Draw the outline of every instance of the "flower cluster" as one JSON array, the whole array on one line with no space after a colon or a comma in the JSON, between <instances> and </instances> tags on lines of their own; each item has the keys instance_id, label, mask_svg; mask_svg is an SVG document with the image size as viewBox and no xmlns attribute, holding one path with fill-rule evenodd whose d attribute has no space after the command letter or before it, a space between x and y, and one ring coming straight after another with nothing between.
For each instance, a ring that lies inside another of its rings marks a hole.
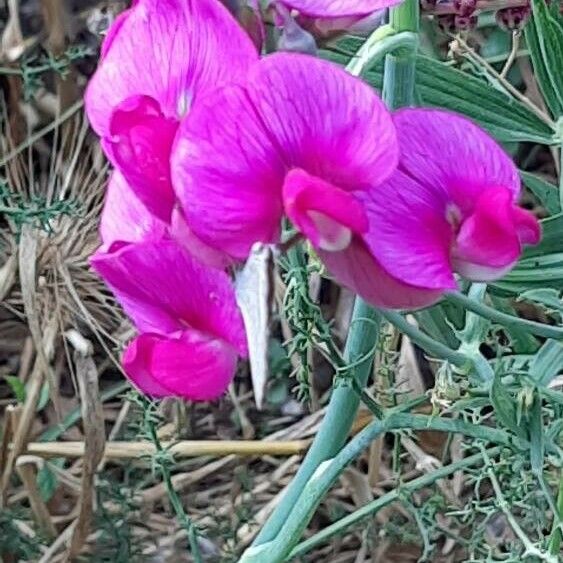
<instances>
[{"instance_id":1,"label":"flower cluster","mask_svg":"<svg viewBox=\"0 0 563 563\"><path fill-rule=\"evenodd\" d=\"M517 206L520 184L514 163L488 135L471 122L455 114L431 109L404 109L391 114L371 87L333 64L303 54L279 53L260 58L251 40L218 0L138 0L115 21L105 42L99 68L88 87L86 105L89 119L114 167L101 223L102 246L92 258L92 265L106 281L140 333L125 350L123 361L126 373L138 388L155 397L171 395L202 401L219 396L233 377L238 359L247 355L246 336L228 271L247 258L255 242L278 244L284 216L308 240L335 279L374 305L386 308L417 308L435 303L444 292L457 288L455 272L471 280L490 281L503 275L518 260L523 244L536 244L540 237L539 224L531 214ZM310 18L361 18L392 1L293 0L283 3Z\"/></svg>"}]
</instances>

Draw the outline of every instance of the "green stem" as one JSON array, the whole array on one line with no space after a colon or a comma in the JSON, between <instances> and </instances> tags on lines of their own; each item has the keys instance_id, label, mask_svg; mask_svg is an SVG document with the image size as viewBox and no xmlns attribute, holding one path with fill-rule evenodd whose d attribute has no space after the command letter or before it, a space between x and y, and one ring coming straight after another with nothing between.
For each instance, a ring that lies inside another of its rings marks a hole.
<instances>
[{"instance_id":1,"label":"green stem","mask_svg":"<svg viewBox=\"0 0 563 563\"><path fill-rule=\"evenodd\" d=\"M472 299L461 293L446 293L445 299L475 313L484 318L503 325L507 327L513 327L522 329L541 337L559 340L563 340L563 328L548 325L524 319L498 311L488 306L483 303Z\"/></svg>"},{"instance_id":2,"label":"green stem","mask_svg":"<svg viewBox=\"0 0 563 563\"><path fill-rule=\"evenodd\" d=\"M437 481L458 471L479 464L483 459L482 454L476 454L440 468L432 472L405 483L330 525L310 538L297 545L289 555L287 559L291 559L302 556L316 547L326 542L333 537L340 534L348 528L375 514L384 507L398 500L405 495L409 495L416 491L430 486ZM497 455L501 448L497 447L489 449L487 453L491 456Z\"/></svg>"},{"instance_id":3,"label":"green stem","mask_svg":"<svg viewBox=\"0 0 563 563\"><path fill-rule=\"evenodd\" d=\"M557 500L558 519L555 514L549 545L549 552L553 555L558 555L560 552L562 538L561 523L563 520L563 469L560 474L558 495Z\"/></svg>"},{"instance_id":4,"label":"green stem","mask_svg":"<svg viewBox=\"0 0 563 563\"><path fill-rule=\"evenodd\" d=\"M393 110L400 107L413 105L414 101L415 68L416 54L416 49L411 49L388 55L385 60L384 71L383 97L389 108ZM414 0L407 0L390 10L390 24L398 33L407 32L418 33L419 27L419 2Z\"/></svg>"},{"instance_id":5,"label":"green stem","mask_svg":"<svg viewBox=\"0 0 563 563\"><path fill-rule=\"evenodd\" d=\"M494 490L498 506L502 511L515 534L522 543L525 549L525 553L523 554L523 558L532 557L536 557L541 560L551 563L557 563L557 558L543 552L537 548L535 546L525 532L520 526L513 514L511 513L509 504L504 497L501 486L494 472L493 466L487 453L481 445L480 449L486 462L488 476Z\"/></svg>"},{"instance_id":6,"label":"green stem","mask_svg":"<svg viewBox=\"0 0 563 563\"><path fill-rule=\"evenodd\" d=\"M418 37L415 33L404 31L406 32L397 33L389 26L390 31L388 35L383 38L379 38L374 35L364 43L358 52L350 62L347 68L348 72L356 76L360 76L366 72L385 56L402 49L410 51L415 51L418 44Z\"/></svg>"},{"instance_id":7,"label":"green stem","mask_svg":"<svg viewBox=\"0 0 563 563\"><path fill-rule=\"evenodd\" d=\"M169 461L166 457L168 454L162 446L153 420L149 411L150 405L146 399L142 398L145 411L145 425L156 450L155 457L158 462L158 467L161 473L167 492L168 497L178 519L181 525L186 532L190 546L192 557L196 563L203 563L197 538L197 530L195 525L185 511L181 501L173 485L169 465Z\"/></svg>"},{"instance_id":8,"label":"green stem","mask_svg":"<svg viewBox=\"0 0 563 563\"><path fill-rule=\"evenodd\" d=\"M559 170L559 198L561 209L563 209L563 141L560 145L559 150L560 163ZM561 124L563 120L560 118L558 125L561 130L563 127Z\"/></svg>"},{"instance_id":9,"label":"green stem","mask_svg":"<svg viewBox=\"0 0 563 563\"><path fill-rule=\"evenodd\" d=\"M326 461L319 466L307 483L275 539L267 543L251 547L242 556L238 563L280 563L286 560L293 547L299 540L308 523L313 516L317 507L345 468L369 446L373 440L387 432L395 430L434 430L448 432L455 432L478 439L510 447L516 447L522 450L529 448L529 444L510 435L503 431L485 426L475 425L458 420L411 414L397 413L380 420L373 421L352 440L332 459Z\"/></svg>"},{"instance_id":10,"label":"green stem","mask_svg":"<svg viewBox=\"0 0 563 563\"><path fill-rule=\"evenodd\" d=\"M261 550L266 542L271 542L284 527L291 516L291 522L296 522L295 513L295 505L306 506L308 499L303 497L304 488L309 485L319 466L339 452L347 438L359 405L359 398L350 384L343 377L343 382L334 389L325 417L314 441L296 475L277 506L248 551ZM371 370L375 346L379 336L380 314L358 297L355 303L352 322L345 349L344 356L347 365L355 365L346 375L356 380L357 384L364 387ZM410 105L414 97L414 78L415 52L403 49L396 55L386 55L386 73L384 81L385 100L391 109L404 105ZM391 10L391 26L398 32L418 32L418 0L406 0L403 4ZM301 532L308 521L311 513L315 510L316 504L310 503L309 509L301 514L302 520L296 525ZM281 540L286 554L293 544L285 545ZM364 64L369 64L363 56Z\"/></svg>"},{"instance_id":11,"label":"green stem","mask_svg":"<svg viewBox=\"0 0 563 563\"><path fill-rule=\"evenodd\" d=\"M421 331L410 323L400 314L392 311L382 310L381 315L389 322L410 338L412 342L418 345L428 353L434 357L444 359L456 366L461 367L466 367L470 364L470 360L463 354L454 350L435 340Z\"/></svg>"},{"instance_id":12,"label":"green stem","mask_svg":"<svg viewBox=\"0 0 563 563\"><path fill-rule=\"evenodd\" d=\"M253 545L259 545L272 540L282 527L292 511L305 486L319 465L332 457L341 449L347 438L355 418L359 403L359 398L350 384L344 380L334 389L322 424L296 475L284 493L283 497L258 535ZM347 365L359 361L348 376L355 379L359 386L364 387L372 367L373 355L379 334L379 314L361 300L357 299L354 308L352 323L344 354Z\"/></svg>"}]
</instances>

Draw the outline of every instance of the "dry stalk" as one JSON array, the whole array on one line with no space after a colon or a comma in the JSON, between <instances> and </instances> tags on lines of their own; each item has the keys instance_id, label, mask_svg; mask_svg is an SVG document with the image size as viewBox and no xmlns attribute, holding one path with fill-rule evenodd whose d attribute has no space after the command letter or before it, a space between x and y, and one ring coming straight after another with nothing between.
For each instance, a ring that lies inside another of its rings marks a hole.
<instances>
[{"instance_id":1,"label":"dry stalk","mask_svg":"<svg viewBox=\"0 0 563 563\"><path fill-rule=\"evenodd\" d=\"M26 397L17 429L14 432L14 436L10 451L0 481L0 497L1 499L8 486L11 474L17 458L24 450L28 440L29 432L33 423L37 403L44 380L45 374L42 363L37 356L26 390ZM46 360L50 361L54 352L54 346L57 328L57 324L56 319L51 318L47 324L43 334L43 342L42 347L45 353Z\"/></svg>"},{"instance_id":2,"label":"dry stalk","mask_svg":"<svg viewBox=\"0 0 563 563\"><path fill-rule=\"evenodd\" d=\"M59 397L58 384L44 348L41 326L39 315L40 308L38 305L36 284L37 280L37 274L36 270L39 238L39 232L30 225L22 225L21 238L19 248L19 276L22 296L27 322L36 350L36 359L40 364L41 371L47 378L50 389L50 397L58 417L60 418L62 413Z\"/></svg>"},{"instance_id":3,"label":"dry stalk","mask_svg":"<svg viewBox=\"0 0 563 563\"><path fill-rule=\"evenodd\" d=\"M79 554L88 535L93 515L94 491L94 481L97 468L103 457L105 445L104 418L98 387L98 373L90 352L90 347L82 347L83 354L78 348L74 354L80 397L85 439L79 515L73 530L68 556L69 561Z\"/></svg>"},{"instance_id":4,"label":"dry stalk","mask_svg":"<svg viewBox=\"0 0 563 563\"><path fill-rule=\"evenodd\" d=\"M165 448L178 459L190 457L211 456L258 456L265 455L284 456L304 453L310 444L310 440L299 440L274 442L257 440L225 441L200 440L192 441L187 440L173 443L162 443ZM87 449L86 443L82 441L69 441L67 442L36 442L28 444L26 453L43 457L65 457L74 458L84 456ZM107 442L102 453L107 460L116 460L137 459L155 454L155 449L153 444L149 442L134 442L118 441L116 442Z\"/></svg>"},{"instance_id":5,"label":"dry stalk","mask_svg":"<svg viewBox=\"0 0 563 563\"><path fill-rule=\"evenodd\" d=\"M57 536L57 532L46 505L42 498L37 485L37 474L34 465L30 463L22 456L16 461L16 470L26 490L30 505L36 521L39 527L48 539L52 539Z\"/></svg>"}]
</instances>

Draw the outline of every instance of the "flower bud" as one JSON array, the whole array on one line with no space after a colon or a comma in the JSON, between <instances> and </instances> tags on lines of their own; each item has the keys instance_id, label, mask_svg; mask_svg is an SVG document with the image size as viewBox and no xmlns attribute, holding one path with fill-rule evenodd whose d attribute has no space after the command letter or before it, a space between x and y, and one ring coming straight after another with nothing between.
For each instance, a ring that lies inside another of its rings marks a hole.
<instances>
[{"instance_id":1,"label":"flower bud","mask_svg":"<svg viewBox=\"0 0 563 563\"><path fill-rule=\"evenodd\" d=\"M531 9L529 3L528 5L519 7L512 7L500 9L496 12L496 20L498 25L503 29L510 31L514 31L522 29L529 19L531 14Z\"/></svg>"},{"instance_id":2,"label":"flower bud","mask_svg":"<svg viewBox=\"0 0 563 563\"><path fill-rule=\"evenodd\" d=\"M313 35L301 27L285 7L278 5L277 10L278 21L281 23L282 31L278 43L278 49L282 51L288 51L315 55L317 51L317 46Z\"/></svg>"},{"instance_id":3,"label":"flower bud","mask_svg":"<svg viewBox=\"0 0 563 563\"><path fill-rule=\"evenodd\" d=\"M453 4L456 11L458 15L463 16L469 16L473 14L477 6L477 0L454 0Z\"/></svg>"},{"instance_id":4,"label":"flower bud","mask_svg":"<svg viewBox=\"0 0 563 563\"><path fill-rule=\"evenodd\" d=\"M469 16L455 15L454 20L454 24L455 28L459 31L468 31L473 29L476 27L478 20L477 16L473 15Z\"/></svg>"}]
</instances>

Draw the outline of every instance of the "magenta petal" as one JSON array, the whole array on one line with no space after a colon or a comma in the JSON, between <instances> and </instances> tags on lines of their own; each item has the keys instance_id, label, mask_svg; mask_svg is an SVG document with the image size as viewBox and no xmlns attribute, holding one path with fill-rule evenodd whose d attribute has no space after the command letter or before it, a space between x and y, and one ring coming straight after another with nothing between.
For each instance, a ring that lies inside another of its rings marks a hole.
<instances>
[{"instance_id":1,"label":"magenta petal","mask_svg":"<svg viewBox=\"0 0 563 563\"><path fill-rule=\"evenodd\" d=\"M393 309L415 309L428 306L439 300L442 295L442 291L429 290L404 283L394 278L375 260L361 240L355 238L346 250L339 252L332 252L318 251L319 255L329 272L334 276L336 280L356 293L369 303L378 307Z\"/></svg>"},{"instance_id":2,"label":"magenta petal","mask_svg":"<svg viewBox=\"0 0 563 563\"><path fill-rule=\"evenodd\" d=\"M435 190L443 192L443 196L457 205L463 214L469 212L482 191L492 187L503 187L509 189L515 202L520 191L520 181L517 169L511 159L490 136L468 119L447 111L428 109L403 109L395 113L394 118L401 151L400 168L419 183L431 186Z\"/></svg>"},{"instance_id":3,"label":"magenta petal","mask_svg":"<svg viewBox=\"0 0 563 563\"><path fill-rule=\"evenodd\" d=\"M282 212L282 187L285 175L291 168L298 168L343 190L358 191L383 182L397 166L398 150L393 123L389 113L370 87L329 62L297 54L281 53L267 57L252 67L243 85L226 88L194 108L190 118L184 121L177 136L172 159L172 176L175 190L190 226L198 237L238 258L246 257L254 241L273 242L278 238Z\"/></svg>"},{"instance_id":4,"label":"magenta petal","mask_svg":"<svg viewBox=\"0 0 563 563\"><path fill-rule=\"evenodd\" d=\"M226 254L206 244L194 234L192 229L188 225L180 209L175 208L172 213L172 219L169 231L172 238L189 251L190 254L199 261L211 267L223 270L232 264L232 259Z\"/></svg>"},{"instance_id":5,"label":"magenta petal","mask_svg":"<svg viewBox=\"0 0 563 563\"><path fill-rule=\"evenodd\" d=\"M122 363L126 374L133 384L142 392L154 398L161 398L175 395L172 391L164 386L156 379L151 369L149 348L147 345L147 336L151 339L151 335L144 335L131 340L124 352L122 359Z\"/></svg>"},{"instance_id":6,"label":"magenta petal","mask_svg":"<svg viewBox=\"0 0 563 563\"><path fill-rule=\"evenodd\" d=\"M146 96L133 96L123 101L112 114L110 125L110 136L104 140L104 148L108 149L110 159L120 170L138 197L152 213L164 221L169 221L175 198L170 179L170 152L178 125L176 121L164 117L156 101Z\"/></svg>"},{"instance_id":7,"label":"magenta petal","mask_svg":"<svg viewBox=\"0 0 563 563\"><path fill-rule=\"evenodd\" d=\"M364 16L382 8L394 5L402 0L283 0L283 2L288 8L297 10L302 14L314 17L331 18L351 16Z\"/></svg>"},{"instance_id":8,"label":"magenta petal","mask_svg":"<svg viewBox=\"0 0 563 563\"><path fill-rule=\"evenodd\" d=\"M452 250L452 261L457 271L464 276L475 281L490 281L500 278L519 258L521 251L520 233L524 240L539 241L540 234L538 222L531 214L514 206L511 191L500 188L491 188L482 193L476 203L473 213L463 221Z\"/></svg>"},{"instance_id":9,"label":"magenta petal","mask_svg":"<svg viewBox=\"0 0 563 563\"><path fill-rule=\"evenodd\" d=\"M138 198L119 171L113 171L107 187L104 206L101 217L100 228L101 239L105 247L109 247L113 243L117 241L132 242L137 242L150 239L157 240L163 237L166 232L166 224L154 216Z\"/></svg>"},{"instance_id":10,"label":"magenta petal","mask_svg":"<svg viewBox=\"0 0 563 563\"><path fill-rule=\"evenodd\" d=\"M140 331L167 335L189 327L229 343L242 355L246 355L246 338L241 314L237 306L232 282L226 273L204 265L195 259L174 240L162 240L157 242L150 241L120 246L114 251L94 255L91 260L92 266L106 281L127 313Z\"/></svg>"},{"instance_id":11,"label":"magenta petal","mask_svg":"<svg viewBox=\"0 0 563 563\"><path fill-rule=\"evenodd\" d=\"M369 221L369 229L364 239L370 251L389 274L405 283L433 290L443 290L456 288L456 284L450 262L450 249L453 239L453 227L447 222L448 202L443 191L434 189L434 186L420 183L398 170L385 184L361 195Z\"/></svg>"},{"instance_id":12,"label":"magenta petal","mask_svg":"<svg viewBox=\"0 0 563 563\"><path fill-rule=\"evenodd\" d=\"M101 136L108 136L110 117L114 108L132 95L147 95L157 100L166 117L178 119L186 113L195 99L245 71L248 65L258 57L250 40L219 0L140 0L113 24L103 47L104 56L97 71L89 84L85 97L87 114L94 130Z\"/></svg>"},{"instance_id":13,"label":"magenta petal","mask_svg":"<svg viewBox=\"0 0 563 563\"><path fill-rule=\"evenodd\" d=\"M278 53L265 58L252 68L249 78L249 93L269 132L282 152L286 163L291 168L300 168L312 175L336 185L342 189L359 190L381 183L394 171L398 158L398 148L392 118L383 103L366 83L350 75L337 65L312 57L295 53Z\"/></svg>"},{"instance_id":14,"label":"magenta petal","mask_svg":"<svg viewBox=\"0 0 563 563\"><path fill-rule=\"evenodd\" d=\"M187 330L176 336L167 337L153 334L142 334L129 345L123 357L123 365L128 376L140 390L154 397L174 396L196 401L213 400L224 393L235 374L237 359L237 352L233 347L220 340L210 338L196 331Z\"/></svg>"},{"instance_id":15,"label":"magenta petal","mask_svg":"<svg viewBox=\"0 0 563 563\"><path fill-rule=\"evenodd\" d=\"M351 193L311 175L300 169L292 169L286 176L283 187L284 207L288 217L292 222L316 247L328 250L341 250L347 246L351 240L352 234L363 234L368 228L368 221L362 203Z\"/></svg>"},{"instance_id":16,"label":"magenta petal","mask_svg":"<svg viewBox=\"0 0 563 563\"><path fill-rule=\"evenodd\" d=\"M538 244L540 242L542 234L541 226L537 218L530 212L513 205L512 212L512 218L516 227L517 233L521 244L534 245Z\"/></svg>"},{"instance_id":17,"label":"magenta petal","mask_svg":"<svg viewBox=\"0 0 563 563\"><path fill-rule=\"evenodd\" d=\"M233 86L222 89L208 99L195 106L189 118L182 122L173 151L172 160L172 176L175 190L188 223L195 235L208 245L221 250L240 260L247 256L254 242L274 243L278 241L282 214L281 187L285 171L283 162L272 143L246 93L242 88Z\"/></svg>"}]
</instances>

